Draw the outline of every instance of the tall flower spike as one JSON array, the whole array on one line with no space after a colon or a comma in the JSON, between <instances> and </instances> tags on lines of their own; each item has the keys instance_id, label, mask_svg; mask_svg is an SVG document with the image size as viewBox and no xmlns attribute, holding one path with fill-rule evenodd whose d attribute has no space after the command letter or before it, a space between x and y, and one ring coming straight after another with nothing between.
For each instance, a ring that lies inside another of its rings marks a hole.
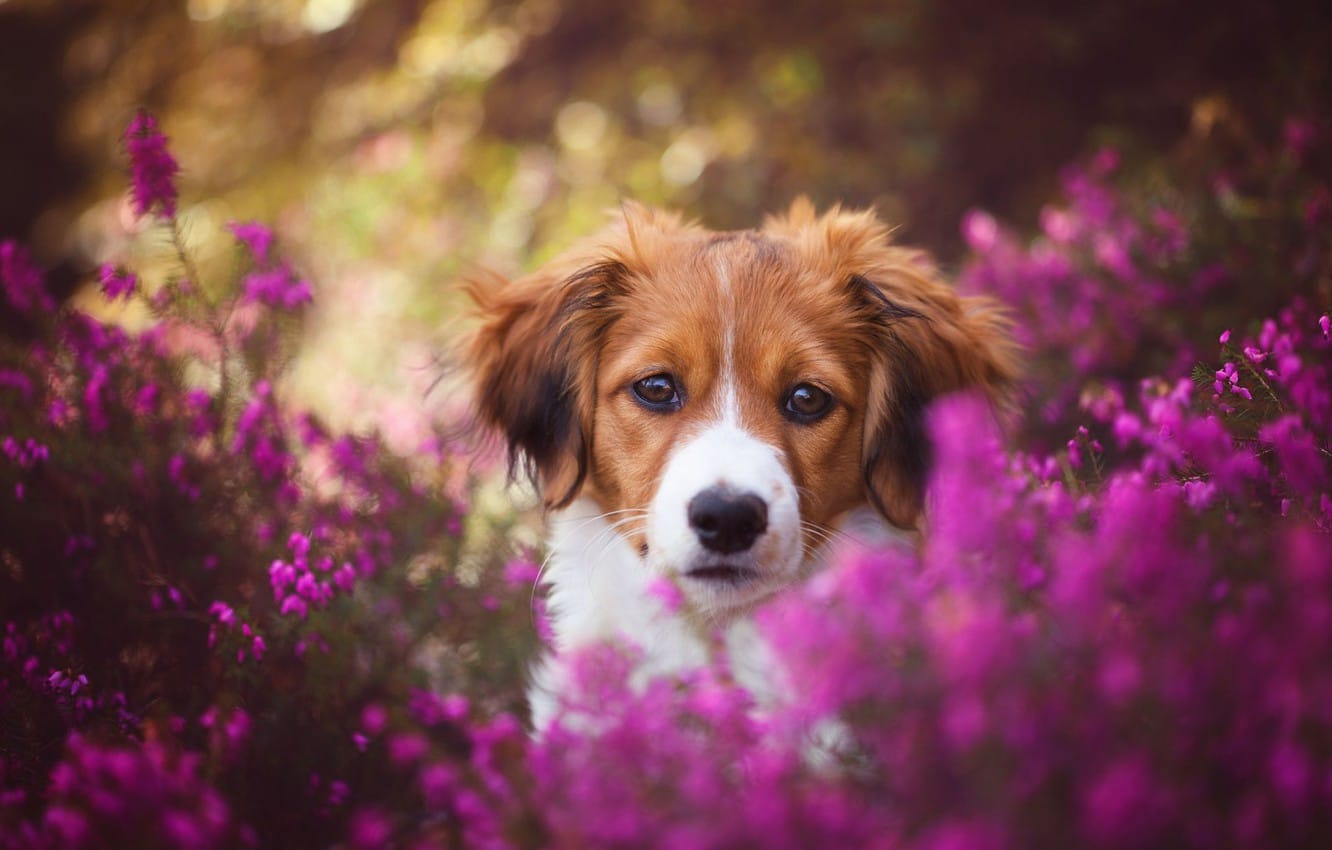
<instances>
[{"instance_id":1,"label":"tall flower spike","mask_svg":"<svg viewBox=\"0 0 1332 850\"><path fill-rule=\"evenodd\" d=\"M178 194L174 179L179 170L179 166L168 150L166 137L159 131L155 117L141 109L127 127L124 138L130 162L132 183L131 190L135 215L143 216L159 204L162 215L169 219L174 218Z\"/></svg>"}]
</instances>

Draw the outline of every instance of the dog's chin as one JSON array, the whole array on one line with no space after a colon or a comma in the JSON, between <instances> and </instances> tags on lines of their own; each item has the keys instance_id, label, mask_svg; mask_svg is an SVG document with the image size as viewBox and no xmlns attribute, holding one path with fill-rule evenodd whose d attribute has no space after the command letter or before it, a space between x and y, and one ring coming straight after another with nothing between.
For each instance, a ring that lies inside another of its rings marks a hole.
<instances>
[{"instance_id":1,"label":"dog's chin","mask_svg":"<svg viewBox=\"0 0 1332 850\"><path fill-rule=\"evenodd\" d=\"M671 567L668 572L676 577L677 583L689 603L697 612L715 616L750 608L788 584L781 577L789 571L782 565L775 566L757 563L752 557L700 557L684 565Z\"/></svg>"},{"instance_id":2,"label":"dog's chin","mask_svg":"<svg viewBox=\"0 0 1332 850\"><path fill-rule=\"evenodd\" d=\"M759 581L761 576L759 570L752 566L719 562L706 562L691 568L684 572L684 578L701 586L715 589L720 588L740 588Z\"/></svg>"}]
</instances>

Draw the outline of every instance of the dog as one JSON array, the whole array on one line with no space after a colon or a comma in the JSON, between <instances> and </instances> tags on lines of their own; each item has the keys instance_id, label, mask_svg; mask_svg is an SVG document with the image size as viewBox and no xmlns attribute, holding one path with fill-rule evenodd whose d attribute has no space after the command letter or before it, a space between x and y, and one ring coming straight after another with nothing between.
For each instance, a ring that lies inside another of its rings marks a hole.
<instances>
[{"instance_id":1,"label":"dog","mask_svg":"<svg viewBox=\"0 0 1332 850\"><path fill-rule=\"evenodd\" d=\"M822 568L834 543L842 539L909 544L921 524L930 453L923 416L929 402L948 393L972 389L1001 404L1016 376L1015 352L1002 310L987 298L959 296L920 252L890 244L888 228L871 212L834 208L822 215L803 197L755 230L714 232L667 212L627 203L609 227L525 277L474 276L467 284L480 318L461 355L472 376L477 422L503 437L512 474L530 477L550 515L549 556L539 580L547 586L553 646L528 689L534 727L540 732L557 717L570 682L569 654L602 642L629 642L641 650L637 676L677 673L705 664L719 645L726 651L734 676L762 702L778 680L751 614L760 603Z\"/></svg>"}]
</instances>

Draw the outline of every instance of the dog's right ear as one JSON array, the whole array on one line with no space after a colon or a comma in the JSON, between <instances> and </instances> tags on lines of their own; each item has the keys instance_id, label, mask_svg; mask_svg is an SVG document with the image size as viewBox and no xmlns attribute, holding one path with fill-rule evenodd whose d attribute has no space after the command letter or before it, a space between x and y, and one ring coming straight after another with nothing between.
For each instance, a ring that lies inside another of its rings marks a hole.
<instances>
[{"instance_id":1,"label":"dog's right ear","mask_svg":"<svg viewBox=\"0 0 1332 850\"><path fill-rule=\"evenodd\" d=\"M579 493L587 474L590 457L598 353L597 338L612 320L616 294L622 290L627 276L626 266L616 260L588 263L572 271L546 270L509 282L496 275L471 278L466 284L482 322L462 347L462 359L473 378L474 405L481 424L501 434L507 444L510 477L525 474L537 488L548 510L568 505Z\"/></svg>"}]
</instances>

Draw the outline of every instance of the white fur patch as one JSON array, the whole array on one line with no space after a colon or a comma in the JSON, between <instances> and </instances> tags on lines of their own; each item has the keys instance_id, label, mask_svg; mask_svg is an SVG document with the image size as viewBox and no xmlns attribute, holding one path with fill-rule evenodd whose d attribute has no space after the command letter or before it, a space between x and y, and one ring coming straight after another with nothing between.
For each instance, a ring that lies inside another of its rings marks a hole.
<instances>
[{"instance_id":1,"label":"white fur patch","mask_svg":"<svg viewBox=\"0 0 1332 850\"><path fill-rule=\"evenodd\" d=\"M744 431L727 417L697 435L671 455L650 508L647 523L648 567L658 574L677 580L689 600L703 613L710 614L755 601L789 583L799 572L802 550L798 496L793 482L776 449ZM762 499L767 505L767 528L746 551L720 555L703 547L690 525L687 511L691 500L712 487L722 487L738 494L751 493ZM755 569L757 579L744 585L732 586L689 578L689 570L708 565L725 565Z\"/></svg>"}]
</instances>

